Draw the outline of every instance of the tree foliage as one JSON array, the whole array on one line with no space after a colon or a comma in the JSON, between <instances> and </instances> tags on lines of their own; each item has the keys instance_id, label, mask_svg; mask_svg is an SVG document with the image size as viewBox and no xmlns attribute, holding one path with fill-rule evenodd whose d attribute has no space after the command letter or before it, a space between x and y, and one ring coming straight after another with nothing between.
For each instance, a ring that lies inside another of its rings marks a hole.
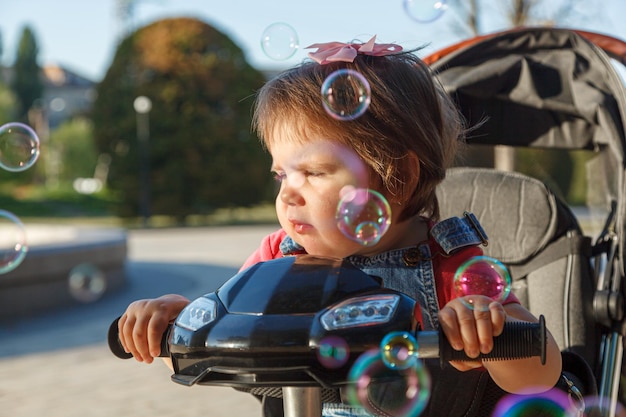
<instances>
[{"instance_id":1,"label":"tree foliage","mask_svg":"<svg viewBox=\"0 0 626 417\"><path fill-rule=\"evenodd\" d=\"M188 18L173 18L159 21L138 30L120 43L108 72L97 88L97 99L93 108L94 135L99 152L112 154L108 186L119 194L124 203L119 210L120 216L137 216L139 211L140 180L136 114L133 108L134 99L139 96L149 97L153 105L149 115L149 132L151 213L178 217L181 221L190 214L206 214L217 208L255 204L267 199L271 185L268 156L250 130L251 108L254 92L265 82L262 74L247 64L242 51L228 37L200 20Z\"/></svg>"},{"instance_id":2,"label":"tree foliage","mask_svg":"<svg viewBox=\"0 0 626 417\"><path fill-rule=\"evenodd\" d=\"M58 170L58 181L65 183L70 184L77 178L82 177L93 177L98 159L98 155L94 145L93 139L92 124L90 120L84 117L76 117L66 120L50 134L49 146L56 154L61 163Z\"/></svg>"},{"instance_id":3,"label":"tree foliage","mask_svg":"<svg viewBox=\"0 0 626 417\"><path fill-rule=\"evenodd\" d=\"M34 32L29 26L25 26L22 31L13 68L13 78L11 83L11 87L18 101L16 116L20 121L27 121L27 115L30 108L32 107L36 100L42 97L44 87L40 75L41 69L38 63L38 56L39 50Z\"/></svg>"}]
</instances>

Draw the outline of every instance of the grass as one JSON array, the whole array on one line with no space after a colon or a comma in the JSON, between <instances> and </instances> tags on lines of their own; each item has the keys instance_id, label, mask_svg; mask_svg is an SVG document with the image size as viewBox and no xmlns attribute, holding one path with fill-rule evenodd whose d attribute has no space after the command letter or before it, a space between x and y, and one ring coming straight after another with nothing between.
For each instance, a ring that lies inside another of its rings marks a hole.
<instances>
[{"instance_id":1,"label":"grass","mask_svg":"<svg viewBox=\"0 0 626 417\"><path fill-rule=\"evenodd\" d=\"M117 201L110 193L104 192L88 195L79 193L70 188L59 188L52 190L42 186L28 186L12 187L5 184L0 190L0 209L11 212L25 223L79 224L101 226L111 226L131 228L140 228L146 226L142 218L118 218L111 209ZM184 225L177 223L175 219L167 216L153 216L149 219L148 226L157 228L181 226L189 227L277 223L274 206L270 204L265 204L254 207L226 208L217 210L211 214L188 216Z\"/></svg>"}]
</instances>

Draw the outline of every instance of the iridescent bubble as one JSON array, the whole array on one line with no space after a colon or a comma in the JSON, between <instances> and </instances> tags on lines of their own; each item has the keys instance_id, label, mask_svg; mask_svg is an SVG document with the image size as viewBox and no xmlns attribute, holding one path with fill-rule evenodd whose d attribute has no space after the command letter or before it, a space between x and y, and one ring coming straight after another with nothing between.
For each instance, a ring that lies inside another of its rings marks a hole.
<instances>
[{"instance_id":1,"label":"iridescent bubble","mask_svg":"<svg viewBox=\"0 0 626 417\"><path fill-rule=\"evenodd\" d=\"M88 263L83 263L75 266L70 272L68 276L68 285L70 293L76 300L85 303L93 302L99 299L104 293L106 289L106 276L100 269L93 265Z\"/></svg>"},{"instance_id":2,"label":"iridescent bubble","mask_svg":"<svg viewBox=\"0 0 626 417\"><path fill-rule=\"evenodd\" d=\"M447 9L446 0L404 0L404 9L407 15L413 20L419 23L429 23L441 17Z\"/></svg>"},{"instance_id":3,"label":"iridescent bubble","mask_svg":"<svg viewBox=\"0 0 626 417\"><path fill-rule=\"evenodd\" d=\"M18 172L23 171L33 166L39 157L40 149L40 142L38 137L34 130L25 124L15 122L0 125L0 167L11 172Z\"/></svg>"},{"instance_id":4,"label":"iridescent bubble","mask_svg":"<svg viewBox=\"0 0 626 417\"><path fill-rule=\"evenodd\" d=\"M342 190L342 194L336 212L336 219L339 230L347 237L363 245L371 245L376 244L387 231L391 222L391 208L385 197L376 191L364 188L358 188L347 186Z\"/></svg>"},{"instance_id":5,"label":"iridescent bubble","mask_svg":"<svg viewBox=\"0 0 626 417\"><path fill-rule=\"evenodd\" d=\"M320 341L318 350L317 351L317 355L318 359L323 366L330 369L340 368L346 364L349 358L349 347L346 341L342 338L335 336L329 336L324 338Z\"/></svg>"},{"instance_id":6,"label":"iridescent bubble","mask_svg":"<svg viewBox=\"0 0 626 417\"><path fill-rule=\"evenodd\" d=\"M421 361L416 361L414 366L403 369L393 369L388 367L383 360L380 349L375 349L363 353L354 364L348 375L348 384L346 388L347 398L352 405L364 407L366 410L378 415L377 405L381 399L380 393L384 392L385 402L385 411L390 415L401 417L406 416L418 416L425 408L430 397L431 383L430 376L426 368Z\"/></svg>"},{"instance_id":7,"label":"iridescent bubble","mask_svg":"<svg viewBox=\"0 0 626 417\"><path fill-rule=\"evenodd\" d=\"M364 114L369 106L371 99L371 92L369 83L361 73L350 69L340 69L330 74L323 83L321 89L322 101L324 108L330 116L338 120L353 120Z\"/></svg>"},{"instance_id":8,"label":"iridescent bubble","mask_svg":"<svg viewBox=\"0 0 626 417\"><path fill-rule=\"evenodd\" d=\"M297 51L299 47L299 41L297 33L294 28L287 24L282 22L278 22L272 24L266 28L262 34L261 41L261 46L264 53L270 58L276 60L286 60L293 56Z\"/></svg>"},{"instance_id":9,"label":"iridescent bubble","mask_svg":"<svg viewBox=\"0 0 626 417\"><path fill-rule=\"evenodd\" d=\"M380 347L383 362L390 368L401 370L416 366L416 362L418 362L417 351L418 353L418 345L416 339L408 332L391 332L385 336L381 342Z\"/></svg>"},{"instance_id":10,"label":"iridescent bubble","mask_svg":"<svg viewBox=\"0 0 626 417\"><path fill-rule=\"evenodd\" d=\"M506 266L497 259L485 256L478 256L470 259L460 266L456 272L454 279L454 295L457 297L463 297L463 301L471 308L477 308L471 296L476 295L482 295L491 298L492 300L500 302L506 299L511 290L511 279L510 274Z\"/></svg>"},{"instance_id":11,"label":"iridescent bubble","mask_svg":"<svg viewBox=\"0 0 626 417\"><path fill-rule=\"evenodd\" d=\"M0 274L4 274L13 270L22 263L28 250L26 242L26 235L24 226L17 216L5 210L0 210Z\"/></svg>"},{"instance_id":12,"label":"iridescent bubble","mask_svg":"<svg viewBox=\"0 0 626 417\"><path fill-rule=\"evenodd\" d=\"M611 416L622 417L626 416L626 411L619 401L614 402L609 398L597 396L586 396L584 399L584 408L583 417L592 417Z\"/></svg>"},{"instance_id":13,"label":"iridescent bubble","mask_svg":"<svg viewBox=\"0 0 626 417\"><path fill-rule=\"evenodd\" d=\"M492 417L535 417L539 415L543 416L560 417L574 417L575 415L567 394L559 390L553 390L542 393L525 395L508 395L502 398L496 406Z\"/></svg>"}]
</instances>

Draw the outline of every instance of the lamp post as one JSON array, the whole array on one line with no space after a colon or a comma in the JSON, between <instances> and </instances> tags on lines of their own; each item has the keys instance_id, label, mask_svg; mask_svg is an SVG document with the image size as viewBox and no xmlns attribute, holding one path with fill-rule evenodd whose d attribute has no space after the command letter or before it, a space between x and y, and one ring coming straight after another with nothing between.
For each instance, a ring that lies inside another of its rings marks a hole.
<instances>
[{"instance_id":1,"label":"lamp post","mask_svg":"<svg viewBox=\"0 0 626 417\"><path fill-rule=\"evenodd\" d=\"M136 115L139 163L140 185L140 213L143 219L143 226L148 227L151 214L150 203L151 198L150 181L149 175L150 171L149 124L149 116L152 106L151 100L145 96L138 96L133 103Z\"/></svg>"}]
</instances>

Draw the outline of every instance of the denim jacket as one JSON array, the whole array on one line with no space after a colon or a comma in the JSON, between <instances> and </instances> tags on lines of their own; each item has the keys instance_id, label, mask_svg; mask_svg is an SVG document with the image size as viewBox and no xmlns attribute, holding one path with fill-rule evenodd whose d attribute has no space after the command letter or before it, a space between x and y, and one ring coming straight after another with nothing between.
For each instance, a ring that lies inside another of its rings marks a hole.
<instances>
[{"instance_id":1,"label":"denim jacket","mask_svg":"<svg viewBox=\"0 0 626 417\"><path fill-rule=\"evenodd\" d=\"M432 259L433 255L431 245L427 240L410 249L415 251L411 257L420 259L416 262L407 262L407 248L391 250L371 257L353 255L346 259L367 274L379 277L383 280L384 286L404 293L414 298L421 309L422 321L421 325L424 330L430 330L438 328L438 315L439 305L437 295L434 269ZM455 217L444 220L432 226L430 233L432 240L448 255L463 247L486 244L487 236L474 215L466 212L463 217ZM362 408L340 403L324 403L322 413L324 417L337 417L370 416L370 414ZM290 255L302 253L304 249L287 236L280 245L281 252L285 255Z\"/></svg>"}]
</instances>

